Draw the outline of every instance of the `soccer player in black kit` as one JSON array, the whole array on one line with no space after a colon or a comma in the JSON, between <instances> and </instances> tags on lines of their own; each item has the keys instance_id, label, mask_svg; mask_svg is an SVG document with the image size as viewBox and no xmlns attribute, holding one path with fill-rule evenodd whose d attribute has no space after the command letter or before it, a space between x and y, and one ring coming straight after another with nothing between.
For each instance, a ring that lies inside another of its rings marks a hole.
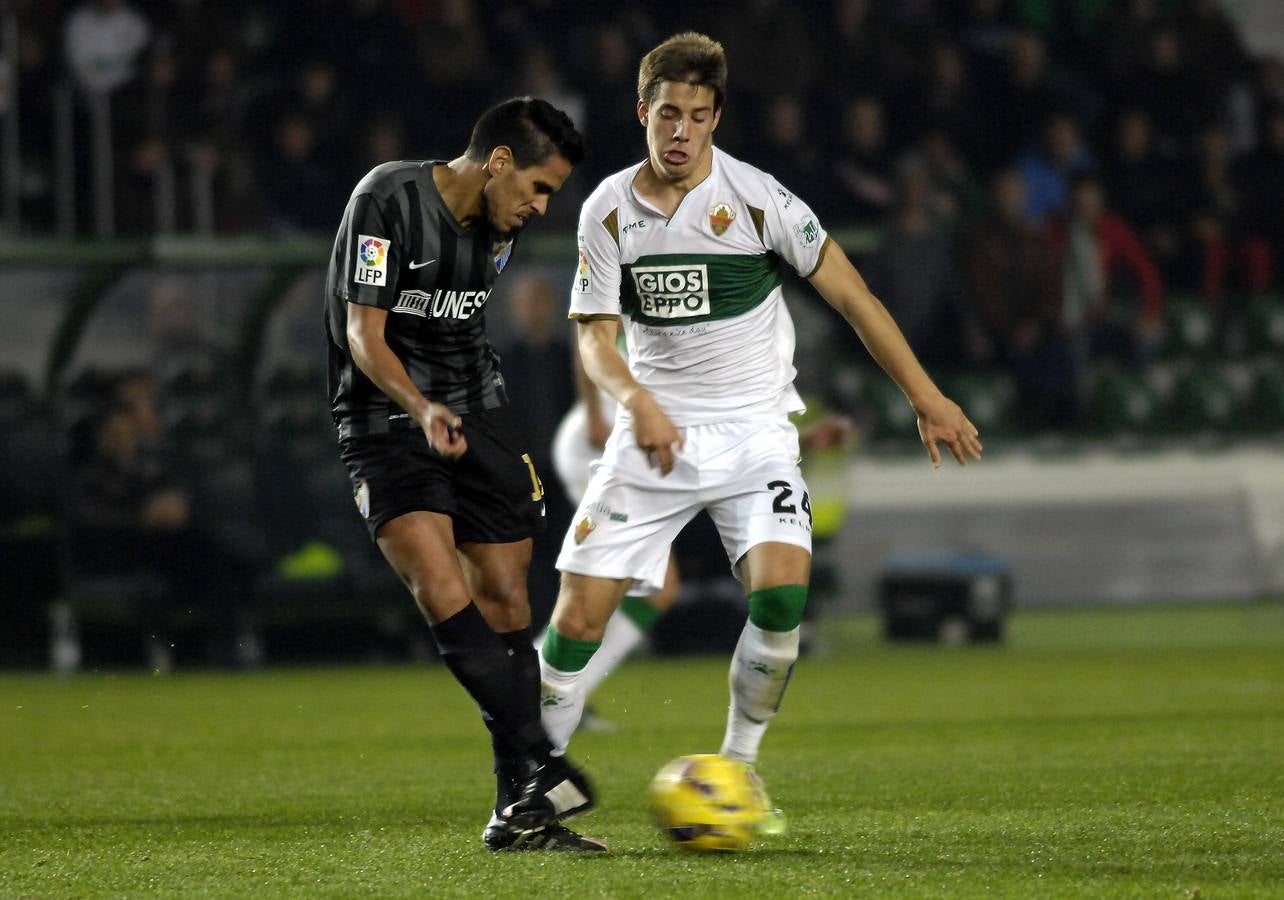
<instances>
[{"instance_id":1,"label":"soccer player in black kit","mask_svg":"<svg viewBox=\"0 0 1284 900\"><path fill-rule=\"evenodd\" d=\"M514 98L489 109L478 119L465 154L455 159L392 162L376 167L358 183L348 202L334 245L326 286L326 325L329 338L329 392L342 456L352 481L356 504L378 546L426 616L445 664L478 704L493 741L498 798L482 839L488 850L606 850L605 845L570 831L557 820L593 807L593 794L587 779L562 757L554 757L540 722L540 666L532 646L526 580L533 534L543 526L542 487L510 411L499 361L485 333L486 302L527 220L545 213L550 198L584 156L582 139L567 116L539 98Z\"/></svg>"}]
</instances>

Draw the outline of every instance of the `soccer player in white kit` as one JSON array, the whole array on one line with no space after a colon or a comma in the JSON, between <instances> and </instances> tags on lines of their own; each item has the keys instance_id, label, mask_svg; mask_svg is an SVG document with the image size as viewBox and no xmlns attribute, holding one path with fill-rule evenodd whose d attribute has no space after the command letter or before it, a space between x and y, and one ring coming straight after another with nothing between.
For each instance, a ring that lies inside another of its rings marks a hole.
<instances>
[{"instance_id":1,"label":"soccer player in white kit","mask_svg":"<svg viewBox=\"0 0 1284 900\"><path fill-rule=\"evenodd\" d=\"M543 722L556 751L564 751L583 710L583 669L600 644L608 620L625 595L655 593L663 584L671 541L701 508L713 517L733 570L748 592L749 616L730 664L731 704L720 754L752 765L794 669L811 565L810 497L800 471L798 434L787 415L804 407L793 385L794 327L782 298L779 261L794 267L846 320L915 409L920 436L934 466L940 466L942 441L959 464L982 455L977 429L927 376L892 319L805 203L770 176L712 146L725 94L726 62L721 45L702 34L674 35L644 56L640 66L638 116L646 131L647 159L605 179L583 205L579 225L579 255L569 314L577 323L579 353L589 378L619 403L620 411L558 557L562 585L542 652ZM622 324L629 347L627 362L616 349L616 331Z\"/></svg>"}]
</instances>

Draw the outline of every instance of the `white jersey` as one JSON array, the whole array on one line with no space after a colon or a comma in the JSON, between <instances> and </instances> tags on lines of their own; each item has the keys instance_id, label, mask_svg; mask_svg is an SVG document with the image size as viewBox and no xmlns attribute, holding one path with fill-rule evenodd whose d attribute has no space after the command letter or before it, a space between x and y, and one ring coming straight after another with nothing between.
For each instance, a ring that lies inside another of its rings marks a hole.
<instances>
[{"instance_id":1,"label":"white jersey","mask_svg":"<svg viewBox=\"0 0 1284 900\"><path fill-rule=\"evenodd\" d=\"M794 327L783 299L778 261L782 258L805 278L818 268L828 236L810 209L771 176L714 148L711 174L685 197L670 220L635 193L631 185L640 166L632 166L605 179L582 206L578 231L579 263L571 294L570 317L621 316L629 348L629 367L634 379L653 394L674 425L682 426L777 417L805 408L793 385ZM621 409L617 419L628 422L627 412Z\"/></svg>"}]
</instances>

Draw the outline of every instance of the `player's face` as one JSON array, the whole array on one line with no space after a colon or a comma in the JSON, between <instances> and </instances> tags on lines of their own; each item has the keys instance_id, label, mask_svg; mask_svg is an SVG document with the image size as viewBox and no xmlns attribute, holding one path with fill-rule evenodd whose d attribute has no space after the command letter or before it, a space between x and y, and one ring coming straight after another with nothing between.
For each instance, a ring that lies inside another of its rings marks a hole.
<instances>
[{"instance_id":1,"label":"player's face","mask_svg":"<svg viewBox=\"0 0 1284 900\"><path fill-rule=\"evenodd\" d=\"M492 176L483 190L488 221L495 230L507 234L520 230L531 217L545 215L552 194L559 189L571 172L572 166L568 160L556 153L541 162L522 168L517 167L506 147L500 147L492 155L488 167Z\"/></svg>"},{"instance_id":2,"label":"player's face","mask_svg":"<svg viewBox=\"0 0 1284 900\"><path fill-rule=\"evenodd\" d=\"M646 129L649 159L652 169L662 180L678 183L699 181L710 169L713 133L720 118L720 110L714 110L715 92L708 86L666 81L661 83L654 99L649 106L639 100L638 107L639 117Z\"/></svg>"}]
</instances>

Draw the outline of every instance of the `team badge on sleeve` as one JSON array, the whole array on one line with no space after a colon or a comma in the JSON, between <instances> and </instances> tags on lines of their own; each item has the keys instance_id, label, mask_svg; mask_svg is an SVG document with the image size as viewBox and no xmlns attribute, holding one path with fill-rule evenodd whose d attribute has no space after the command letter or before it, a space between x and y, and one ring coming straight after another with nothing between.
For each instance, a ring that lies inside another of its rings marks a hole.
<instances>
[{"instance_id":1,"label":"team badge on sleeve","mask_svg":"<svg viewBox=\"0 0 1284 900\"><path fill-rule=\"evenodd\" d=\"M509 240L495 244L492 248L492 255L496 268L497 272L501 273L509 260L515 241Z\"/></svg>"},{"instance_id":2,"label":"team badge on sleeve","mask_svg":"<svg viewBox=\"0 0 1284 900\"><path fill-rule=\"evenodd\" d=\"M729 229L736 217L735 211L726 203L718 203L709 210L709 225L715 236L721 236Z\"/></svg>"},{"instance_id":3,"label":"team badge on sleeve","mask_svg":"<svg viewBox=\"0 0 1284 900\"><path fill-rule=\"evenodd\" d=\"M581 246L578 251L578 262L574 288L576 292L583 294L592 294L592 275L590 262L585 248Z\"/></svg>"},{"instance_id":4,"label":"team badge on sleeve","mask_svg":"<svg viewBox=\"0 0 1284 900\"><path fill-rule=\"evenodd\" d=\"M800 244L805 247L810 247L815 244L819 237L820 232L819 226L813 217L807 215L802 221L794 226L793 230L796 237Z\"/></svg>"},{"instance_id":5,"label":"team badge on sleeve","mask_svg":"<svg viewBox=\"0 0 1284 900\"><path fill-rule=\"evenodd\" d=\"M387 285L387 255L390 243L386 238L358 234L357 238L358 248L358 258L353 277L354 283L381 287Z\"/></svg>"}]
</instances>

